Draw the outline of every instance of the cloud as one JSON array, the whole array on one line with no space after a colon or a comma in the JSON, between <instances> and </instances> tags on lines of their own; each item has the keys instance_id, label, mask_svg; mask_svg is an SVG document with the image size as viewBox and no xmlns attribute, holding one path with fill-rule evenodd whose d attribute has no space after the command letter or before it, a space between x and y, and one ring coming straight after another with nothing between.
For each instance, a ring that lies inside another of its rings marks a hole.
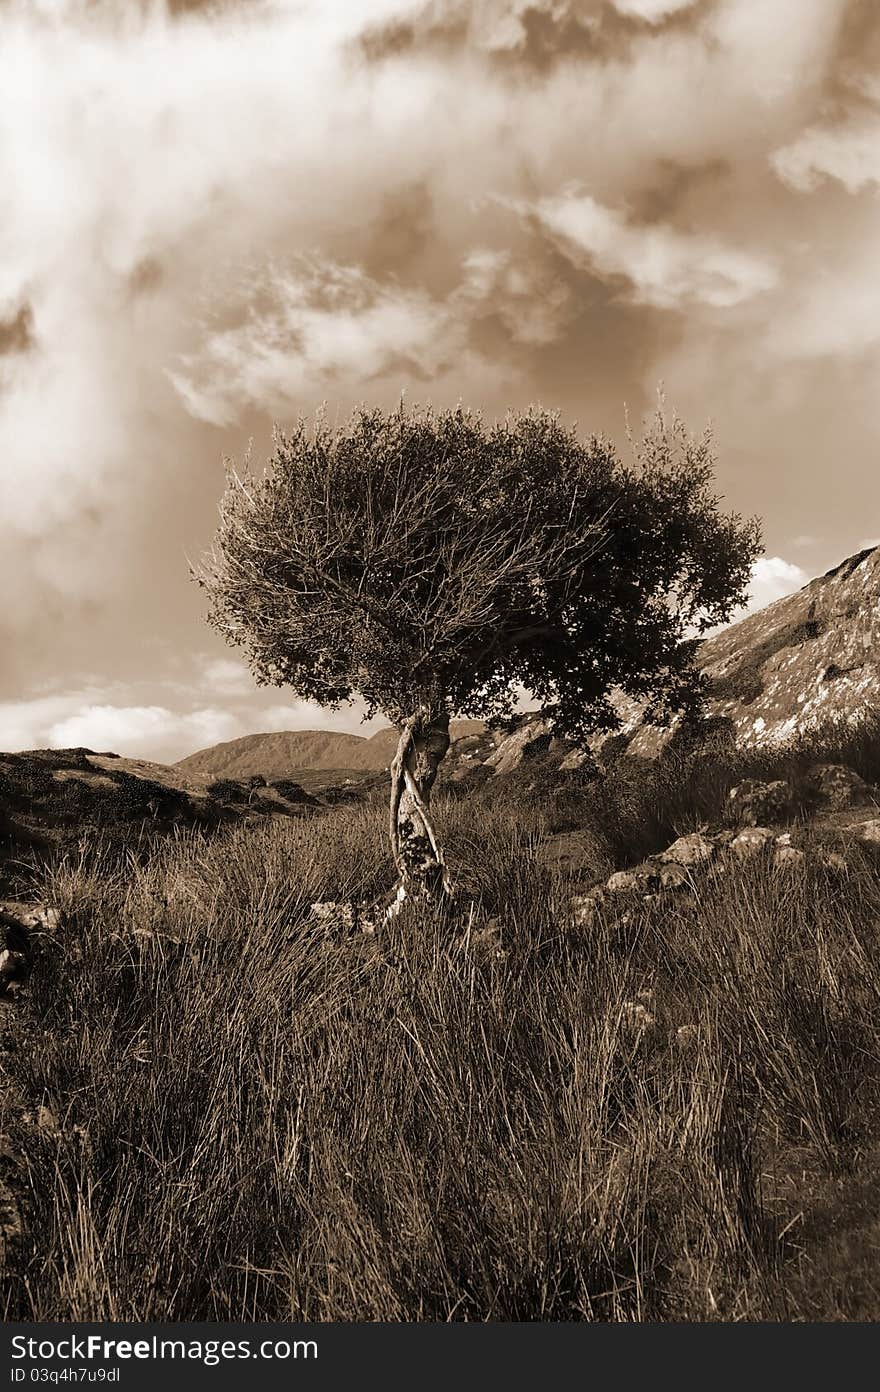
<instances>
[{"instance_id":1,"label":"cloud","mask_svg":"<svg viewBox=\"0 0 880 1392\"><path fill-rule=\"evenodd\" d=\"M245 664L234 659L224 658L206 659L200 677L200 685L208 691L225 696L244 696L253 694L255 687L254 678Z\"/></svg>"},{"instance_id":2,"label":"cloud","mask_svg":"<svg viewBox=\"0 0 880 1392\"><path fill-rule=\"evenodd\" d=\"M696 0L612 0L615 9L624 16L642 19L654 24L659 23L671 16L691 8Z\"/></svg>"},{"instance_id":3,"label":"cloud","mask_svg":"<svg viewBox=\"0 0 880 1392\"><path fill-rule=\"evenodd\" d=\"M207 332L198 352L183 358L180 369L169 374L192 415L217 425L226 425L250 404L278 414L319 396L329 382L340 379L368 383L393 371L425 378L437 375L465 346L455 317L429 295L392 284L380 284L356 267L313 261L271 270L257 287L251 284L234 326Z\"/></svg>"},{"instance_id":4,"label":"cloud","mask_svg":"<svg viewBox=\"0 0 880 1392\"><path fill-rule=\"evenodd\" d=\"M779 306L768 327L763 343L764 351L788 362L826 357L853 358L875 353L880 344L880 279L876 276L877 246L880 227L870 213L862 227L849 236L846 257L837 258L817 275L803 274L794 280L783 304Z\"/></svg>"},{"instance_id":5,"label":"cloud","mask_svg":"<svg viewBox=\"0 0 880 1392\"><path fill-rule=\"evenodd\" d=\"M665 309L702 305L717 309L730 308L774 287L777 273L768 261L730 247L707 234L682 232L667 224L633 225L620 211L604 206L586 193L538 200L531 209L541 228L557 239L564 252L601 277L619 277L628 284L628 293L635 302Z\"/></svg>"},{"instance_id":6,"label":"cloud","mask_svg":"<svg viewBox=\"0 0 880 1392\"><path fill-rule=\"evenodd\" d=\"M799 191L807 193L815 191L825 177L837 181L852 195L872 185L880 185L880 117L871 112L834 127L811 127L790 144L775 152L772 157L773 167L784 181Z\"/></svg>"},{"instance_id":7,"label":"cloud","mask_svg":"<svg viewBox=\"0 0 880 1392\"><path fill-rule=\"evenodd\" d=\"M172 19L162 3L88 5L67 0L38 7L14 0L0 10L0 41L9 67L0 97L0 180L17 193L0 225L0 316L13 345L28 348L0 359L0 452L7 463L0 476L0 508L6 530L22 542L0 553L0 586L28 569L28 616L44 608L47 589L101 604L109 572L124 569L144 501L173 492L170 464L188 439L166 371L197 346L194 327L248 261L266 265L292 235L307 245L354 205L366 210L380 195L381 154L370 145L382 122L370 114L382 101L349 67L339 42L372 15L387 14L391 3L365 0L355 21L334 8L270 0L252 6L207 7ZM83 544L83 517L99 509L105 517L100 546ZM326 347L326 365L333 370L345 349ZM51 541L51 556L30 544L35 537ZM331 157L336 179L319 177Z\"/></svg>"},{"instance_id":8,"label":"cloud","mask_svg":"<svg viewBox=\"0 0 880 1392\"><path fill-rule=\"evenodd\" d=\"M238 720L229 712L214 708L206 708L184 713L175 712L165 707L118 707L107 705L84 706L48 728L47 741L48 748L84 747L120 751L130 756L148 756L158 748L167 746L202 747L233 738L242 731Z\"/></svg>"},{"instance_id":9,"label":"cloud","mask_svg":"<svg viewBox=\"0 0 880 1392\"><path fill-rule=\"evenodd\" d=\"M752 613L781 598L801 588L809 582L810 576L801 567L778 556L758 558L753 567L748 601L744 613Z\"/></svg>"},{"instance_id":10,"label":"cloud","mask_svg":"<svg viewBox=\"0 0 880 1392\"><path fill-rule=\"evenodd\" d=\"M0 702L0 750L14 752L28 749L81 747L170 763L198 749L258 731L323 728L368 734L385 723L382 719L363 722L364 708L359 702L329 714L312 701L280 700L278 691L258 689L246 665L236 659L201 655L188 660L188 668L173 679L102 683L94 678L71 690L41 692L23 700Z\"/></svg>"}]
</instances>

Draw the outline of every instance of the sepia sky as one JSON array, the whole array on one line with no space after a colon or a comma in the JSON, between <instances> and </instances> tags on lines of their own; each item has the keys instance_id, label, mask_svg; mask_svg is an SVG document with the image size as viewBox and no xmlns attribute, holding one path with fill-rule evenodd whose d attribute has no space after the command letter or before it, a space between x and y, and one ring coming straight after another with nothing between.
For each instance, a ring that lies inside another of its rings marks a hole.
<instances>
[{"instance_id":1,"label":"sepia sky","mask_svg":"<svg viewBox=\"0 0 880 1392\"><path fill-rule=\"evenodd\" d=\"M694 429L713 421L719 454L718 483L730 506L763 516L767 553L755 576L754 603L768 602L880 536L880 7L872 0L222 0L0 0L0 179L6 195L0 230L0 749L77 745L166 760L255 729L359 726L355 710L329 717L277 690L263 692L207 628L188 564L211 540L226 454L265 456L272 428L326 401L332 418L360 401L388 406L398 399L481 406L489 416L535 400L623 443L626 423L650 411L658 385Z\"/></svg>"}]
</instances>

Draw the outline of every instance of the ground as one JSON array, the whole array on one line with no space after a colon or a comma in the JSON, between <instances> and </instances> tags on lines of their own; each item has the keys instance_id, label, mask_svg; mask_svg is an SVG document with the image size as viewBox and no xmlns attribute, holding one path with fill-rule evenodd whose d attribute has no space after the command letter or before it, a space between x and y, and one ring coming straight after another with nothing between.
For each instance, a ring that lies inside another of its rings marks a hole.
<instances>
[{"instance_id":1,"label":"ground","mask_svg":"<svg viewBox=\"0 0 880 1392\"><path fill-rule=\"evenodd\" d=\"M880 775L880 736L875 726L818 747L621 760L601 779L563 778L548 751L478 788L449 785L437 808L459 894L448 913L414 905L374 936L330 928L311 917L313 901L371 899L391 883L382 806L370 802L171 834L135 863L100 838L35 872L30 893L59 907L62 922L35 936L32 974L6 1002L3 1182L14 1201L3 1287L7 1319L332 1319L875 1320L880 1312L876 1188L880 1155L880 853L848 828L874 811L872 804L825 813L811 799L809 769L817 760L844 762L874 787ZM729 830L729 789L745 777L789 780L793 806L775 832L806 848L805 862L783 872L768 852L695 880L690 893L619 895L584 922L571 912L572 898L691 832Z\"/></svg>"}]
</instances>

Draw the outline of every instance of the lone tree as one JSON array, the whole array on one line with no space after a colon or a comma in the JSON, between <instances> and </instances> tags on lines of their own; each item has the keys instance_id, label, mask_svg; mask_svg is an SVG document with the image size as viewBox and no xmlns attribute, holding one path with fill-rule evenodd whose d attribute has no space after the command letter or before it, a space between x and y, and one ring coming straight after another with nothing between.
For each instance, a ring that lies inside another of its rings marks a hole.
<instances>
[{"instance_id":1,"label":"lone tree","mask_svg":"<svg viewBox=\"0 0 880 1392\"><path fill-rule=\"evenodd\" d=\"M490 426L468 410L401 410L391 413L361 408L343 428L333 429L321 415L311 429L302 419L291 433L276 432L272 457L263 477L229 471L215 543L196 578L210 596L210 621L229 642L244 648L258 683L290 686L298 696L332 708L359 697L370 715L381 711L401 733L391 771L390 836L401 898L413 890L437 894L450 887L430 811L431 789L448 746L451 714L497 720L513 715L519 688L531 692L556 730L577 740L620 726L610 696L615 687L646 703L646 717L659 721L697 707L702 681L691 661L700 632L727 619L744 598L753 560L761 549L758 523L722 513L711 489L713 457L709 436L697 439L659 413L627 466L608 441L593 437L584 443L553 414L534 408Z\"/></svg>"}]
</instances>

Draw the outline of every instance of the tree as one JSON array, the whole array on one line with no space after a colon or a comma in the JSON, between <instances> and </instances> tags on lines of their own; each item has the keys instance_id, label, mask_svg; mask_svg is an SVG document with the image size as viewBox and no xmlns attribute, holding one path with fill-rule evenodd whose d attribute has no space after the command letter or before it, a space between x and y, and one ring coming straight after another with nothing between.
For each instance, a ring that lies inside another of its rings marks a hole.
<instances>
[{"instance_id":1,"label":"tree","mask_svg":"<svg viewBox=\"0 0 880 1392\"><path fill-rule=\"evenodd\" d=\"M761 539L757 522L722 513L711 488L714 459L709 435L697 439L659 414L626 465L608 441L594 436L584 443L553 414L534 408L490 426L470 411L404 410L359 410L343 428L332 428L320 414L311 429L303 419L289 434L276 430L273 454L262 478L230 468L214 547L196 576L210 598L209 622L231 643L243 647L259 684L289 685L298 696L332 708L359 697L370 715L381 711L401 732L391 772L390 835L401 899L411 888L437 894L450 885L430 811L431 789L448 748L451 714L497 721L513 714L518 687L528 688L556 729L579 742L620 725L610 698L615 687L646 703L648 718L660 721L697 707L703 683L691 660L701 632L726 620L742 601Z\"/></svg>"}]
</instances>

